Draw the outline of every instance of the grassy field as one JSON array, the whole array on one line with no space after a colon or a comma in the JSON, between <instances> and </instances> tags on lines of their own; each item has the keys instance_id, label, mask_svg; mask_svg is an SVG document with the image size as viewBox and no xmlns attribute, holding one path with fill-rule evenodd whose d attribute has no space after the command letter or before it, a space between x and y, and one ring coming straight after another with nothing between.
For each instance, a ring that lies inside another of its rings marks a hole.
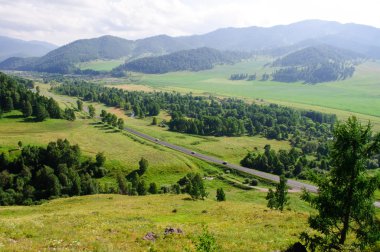
<instances>
[{"instance_id":1,"label":"grassy field","mask_svg":"<svg viewBox=\"0 0 380 252\"><path fill-rule=\"evenodd\" d=\"M0 147L6 149L17 149L17 145L18 141L22 141L24 145L32 144L43 145L47 145L51 141L55 141L59 138L63 139L67 139L73 144L79 144L84 154L90 156L94 156L99 152L104 152L107 158L106 166L112 171L122 170L126 173L138 168L138 161L143 157L149 160L150 166L147 173L147 181L155 179L159 184L172 183L176 181L187 173L193 171L201 171L201 168L212 169L212 166L189 156L186 156L168 149L147 143L136 138L110 129L97 124L92 120L79 119L73 122L61 120L50 119L44 122L37 123L33 122L25 122L18 111L9 114L5 114L3 119L0 120Z\"/></svg>"},{"instance_id":2,"label":"grassy field","mask_svg":"<svg viewBox=\"0 0 380 252\"><path fill-rule=\"evenodd\" d=\"M124 111L110 107L108 107L98 103L92 103L84 102L85 106L92 104L96 109L98 116L102 109L115 114L119 117L124 119L126 126L160 139L191 149L197 152L201 152L207 154L223 159L229 162L239 164L240 160L246 155L248 151L252 151L255 148L262 149L266 144L270 144L273 149L290 149L290 144L286 141L269 140L262 137L250 137L246 136L240 137L223 137L201 136L185 134L170 131L166 128L151 125L152 117L149 117L141 119L131 118L126 115ZM42 94L52 97L59 102L61 106L73 107L75 103L75 99L71 97L58 95L48 92L49 85L39 84ZM170 116L164 111L157 117L159 122L163 120L170 121Z\"/></svg>"},{"instance_id":3,"label":"grassy field","mask_svg":"<svg viewBox=\"0 0 380 252\"><path fill-rule=\"evenodd\" d=\"M109 71L118 66L124 63L126 61L123 59L118 59L116 60L97 60L86 62L80 63L76 65L76 66L82 70L91 69L91 70L102 71Z\"/></svg>"},{"instance_id":4,"label":"grassy field","mask_svg":"<svg viewBox=\"0 0 380 252\"><path fill-rule=\"evenodd\" d=\"M178 72L156 75L138 74L134 74L133 79L135 80L132 84L139 84L162 90L173 90L181 92L192 92L198 94L211 94L244 98L248 101L262 100L289 106L306 109L312 109L324 112L337 114L339 118L345 119L352 114L365 121L370 120L374 125L376 130L380 130L380 62L366 62L358 66L353 78L347 80L313 85L308 85L300 83L283 83L268 81L264 82L259 80L253 81L232 81L228 79L231 74L236 73L246 73L251 74L256 73L260 79L263 73L271 73L272 69L263 67L264 64L268 62L268 59L260 59L243 62L233 65L228 65L218 66L211 70L196 72ZM130 81L121 79L119 84L126 84ZM107 84L107 80L103 81Z\"/></svg>"},{"instance_id":5,"label":"grassy field","mask_svg":"<svg viewBox=\"0 0 380 252\"><path fill-rule=\"evenodd\" d=\"M208 229L215 237L221 251L272 251L283 249L298 240L298 235L307 228L307 217L312 210L304 203L299 200L297 195L292 195L290 209L282 212L267 209L265 205L265 194L257 191L244 191L229 187L218 181L208 182L209 198L204 201L196 201L188 200L186 195L155 195L134 197L117 195L103 195L85 196L54 200L39 206L25 207L0 207L0 250L9 251L48 251L52 250L61 251L195 251L195 244L202 231L202 226L207 225ZM214 188L224 185L228 200L224 202L216 202ZM166 227L182 228L184 234L164 237L163 233ZM154 242L146 241L142 239L147 232L153 232L161 236Z\"/></svg>"}]
</instances>

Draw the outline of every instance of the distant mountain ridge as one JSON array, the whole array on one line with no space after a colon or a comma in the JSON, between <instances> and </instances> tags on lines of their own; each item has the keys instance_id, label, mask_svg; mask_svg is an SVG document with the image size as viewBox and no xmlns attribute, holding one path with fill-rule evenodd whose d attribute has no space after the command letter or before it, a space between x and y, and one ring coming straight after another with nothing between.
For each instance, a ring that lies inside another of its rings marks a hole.
<instances>
[{"instance_id":1,"label":"distant mountain ridge","mask_svg":"<svg viewBox=\"0 0 380 252\"><path fill-rule=\"evenodd\" d=\"M52 50L56 49L57 47L56 45L45 42L39 41L26 41L18 39L2 36L0 36L0 61L4 60L11 57L37 57L42 56Z\"/></svg>"},{"instance_id":2,"label":"distant mountain ridge","mask_svg":"<svg viewBox=\"0 0 380 252\"><path fill-rule=\"evenodd\" d=\"M210 69L219 64L232 64L249 57L249 53L225 51L221 51L205 47L196 49L184 50L161 56L140 58L124 64L115 69L115 71L123 70L153 74L159 74L178 71L198 71Z\"/></svg>"},{"instance_id":3,"label":"distant mountain ridge","mask_svg":"<svg viewBox=\"0 0 380 252\"><path fill-rule=\"evenodd\" d=\"M22 59L14 59L0 63L0 69L17 70L28 70L46 72L70 73L76 70L75 64L96 59L115 59L125 57L130 61L138 58L152 56L159 56L179 51L206 47L226 51L240 51L274 55L279 56L311 46L324 44L359 53L369 58L380 59L380 29L368 26L355 24L341 24L337 22L316 20L309 20L287 25L280 25L266 28L262 27L232 28L224 28L201 35L174 37L162 35L136 40L129 40L111 36L106 36L90 39L78 40L54 50L40 58L26 60Z\"/></svg>"}]
</instances>

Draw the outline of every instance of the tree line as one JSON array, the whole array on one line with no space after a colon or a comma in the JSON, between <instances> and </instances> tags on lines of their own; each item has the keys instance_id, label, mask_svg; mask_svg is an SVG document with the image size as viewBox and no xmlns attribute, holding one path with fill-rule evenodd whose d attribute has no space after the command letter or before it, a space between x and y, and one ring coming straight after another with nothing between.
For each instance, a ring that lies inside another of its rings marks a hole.
<instances>
[{"instance_id":1,"label":"tree line","mask_svg":"<svg viewBox=\"0 0 380 252\"><path fill-rule=\"evenodd\" d=\"M79 145L73 145L67 140L58 139L56 142L50 142L46 147L30 146L22 147L21 153L11 158L5 153L0 153L0 205L10 205L19 204L28 205L37 203L43 200L59 197L81 195L94 194L99 192L99 185L95 178L100 178L106 175L107 171L104 165L106 158L102 152L97 154L95 160L82 156Z\"/></svg>"},{"instance_id":2,"label":"tree line","mask_svg":"<svg viewBox=\"0 0 380 252\"><path fill-rule=\"evenodd\" d=\"M141 72L151 74L159 74L177 71L199 71L213 68L217 64L233 64L249 56L249 53L235 52L223 52L213 49L204 47L202 48L187 50L176 52L166 55L155 57L147 57L134 60L126 63L112 70L112 72L118 72L127 70L130 71Z\"/></svg>"},{"instance_id":3,"label":"tree line","mask_svg":"<svg viewBox=\"0 0 380 252\"><path fill-rule=\"evenodd\" d=\"M66 95L80 97L87 101L101 102L107 105L122 108L135 117L156 116L163 108L171 114L171 119L167 124L170 130L185 133L201 135L224 136L262 135L270 139L289 140L291 136L296 135L301 137L316 138L322 137L326 139L331 136L331 127L337 116L313 111L298 110L273 104L267 105L249 104L241 100L230 98L222 99L214 97L196 96L189 94L184 95L173 92L149 92L127 91L115 88L109 88L80 81L73 81L53 88L56 92Z\"/></svg>"},{"instance_id":4,"label":"tree line","mask_svg":"<svg viewBox=\"0 0 380 252\"><path fill-rule=\"evenodd\" d=\"M256 80L256 72L255 74L251 74L249 75L246 73L234 73L236 74L231 74L229 79L232 80L244 80L251 81Z\"/></svg>"},{"instance_id":5,"label":"tree line","mask_svg":"<svg viewBox=\"0 0 380 252\"><path fill-rule=\"evenodd\" d=\"M31 81L16 77L12 77L0 72L0 115L5 112L9 112L13 110L18 110L22 112L24 117L27 118L33 116L36 121L43 121L49 118L75 120L75 115L73 110L67 107L63 112L60 108L57 102L52 98L48 98L41 95L40 96L39 87L35 87L35 93L33 90L35 84Z\"/></svg>"}]
</instances>

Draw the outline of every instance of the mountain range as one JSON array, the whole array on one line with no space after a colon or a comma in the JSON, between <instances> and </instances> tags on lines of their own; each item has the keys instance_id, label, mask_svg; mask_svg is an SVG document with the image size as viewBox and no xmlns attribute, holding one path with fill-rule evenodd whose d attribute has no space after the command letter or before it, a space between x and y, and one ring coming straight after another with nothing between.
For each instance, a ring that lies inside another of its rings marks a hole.
<instances>
[{"instance_id":1,"label":"mountain range","mask_svg":"<svg viewBox=\"0 0 380 252\"><path fill-rule=\"evenodd\" d=\"M50 43L39 41L26 41L3 36L0 36L0 61L4 60L11 57L39 57L44 55L50 51L55 49L58 47L55 45Z\"/></svg>"},{"instance_id":2,"label":"mountain range","mask_svg":"<svg viewBox=\"0 0 380 252\"><path fill-rule=\"evenodd\" d=\"M0 69L17 70L28 70L46 72L71 73L75 71L77 63L100 59L113 59L126 58L128 62L138 58L163 55L175 52L205 47L220 50L251 52L259 54L269 54L275 56L281 56L310 46L327 45L357 53L369 58L380 59L380 29L364 25L354 24L343 24L331 21L309 20L287 25L280 25L267 28L261 27L233 28L225 28L201 35L174 37L163 35L136 40L129 40L112 36L103 36L98 38L78 40L54 50L41 57L27 59L18 57L8 59L0 63Z\"/></svg>"}]
</instances>

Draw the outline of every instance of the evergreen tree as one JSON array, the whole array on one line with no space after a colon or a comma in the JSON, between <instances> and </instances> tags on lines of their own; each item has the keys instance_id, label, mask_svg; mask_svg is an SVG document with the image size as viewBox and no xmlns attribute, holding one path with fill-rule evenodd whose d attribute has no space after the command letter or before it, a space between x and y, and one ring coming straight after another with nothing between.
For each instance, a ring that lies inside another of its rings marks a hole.
<instances>
[{"instance_id":1,"label":"evergreen tree","mask_svg":"<svg viewBox=\"0 0 380 252\"><path fill-rule=\"evenodd\" d=\"M117 123L117 125L118 129L123 130L124 128L124 120L122 118L118 118Z\"/></svg>"},{"instance_id":2,"label":"evergreen tree","mask_svg":"<svg viewBox=\"0 0 380 252\"><path fill-rule=\"evenodd\" d=\"M138 182L137 189L136 188L138 195L146 195L147 193L147 189L145 183L146 182L142 179Z\"/></svg>"},{"instance_id":3,"label":"evergreen tree","mask_svg":"<svg viewBox=\"0 0 380 252\"><path fill-rule=\"evenodd\" d=\"M106 156L105 158L104 152L100 152L96 154L96 164L99 168L100 167L104 166L105 160L106 162Z\"/></svg>"},{"instance_id":4,"label":"evergreen tree","mask_svg":"<svg viewBox=\"0 0 380 252\"><path fill-rule=\"evenodd\" d=\"M146 159L142 157L139 162L139 168L138 172L140 176L142 175L147 171L149 164L148 160L146 160Z\"/></svg>"},{"instance_id":5,"label":"evergreen tree","mask_svg":"<svg viewBox=\"0 0 380 252\"><path fill-rule=\"evenodd\" d=\"M119 173L117 176L117 180L119 191L119 193L125 195L130 193L130 186L125 177L123 174Z\"/></svg>"},{"instance_id":6,"label":"evergreen tree","mask_svg":"<svg viewBox=\"0 0 380 252\"><path fill-rule=\"evenodd\" d=\"M77 100L77 107L78 111L82 111L83 109L83 102L81 100Z\"/></svg>"},{"instance_id":7,"label":"evergreen tree","mask_svg":"<svg viewBox=\"0 0 380 252\"><path fill-rule=\"evenodd\" d=\"M75 114L74 109L66 108L64 112L64 115L65 119L69 120L70 121L74 121L76 118Z\"/></svg>"},{"instance_id":8,"label":"evergreen tree","mask_svg":"<svg viewBox=\"0 0 380 252\"><path fill-rule=\"evenodd\" d=\"M270 188L266 198L268 201L267 206L272 209L278 209L282 212L284 208L288 201L287 191L287 187L286 182L287 184L287 178L286 180L285 176L281 175L279 183L276 186L276 191L271 190Z\"/></svg>"},{"instance_id":9,"label":"evergreen tree","mask_svg":"<svg viewBox=\"0 0 380 252\"><path fill-rule=\"evenodd\" d=\"M158 192L157 184L155 182L151 182L153 183L150 183L148 191L150 194L157 194Z\"/></svg>"},{"instance_id":10,"label":"evergreen tree","mask_svg":"<svg viewBox=\"0 0 380 252\"><path fill-rule=\"evenodd\" d=\"M93 105L89 105L88 108L90 118L94 118L95 114L95 109Z\"/></svg>"},{"instance_id":11,"label":"evergreen tree","mask_svg":"<svg viewBox=\"0 0 380 252\"><path fill-rule=\"evenodd\" d=\"M226 198L223 188L218 188L216 193L216 197L217 201L226 201Z\"/></svg>"},{"instance_id":12,"label":"evergreen tree","mask_svg":"<svg viewBox=\"0 0 380 252\"><path fill-rule=\"evenodd\" d=\"M155 117L153 117L152 121L152 125L157 125L157 118Z\"/></svg>"},{"instance_id":13,"label":"evergreen tree","mask_svg":"<svg viewBox=\"0 0 380 252\"><path fill-rule=\"evenodd\" d=\"M49 117L49 115L45 107L41 104L37 104L36 109L36 120L41 122L42 121L47 120L45 119Z\"/></svg>"},{"instance_id":14,"label":"evergreen tree","mask_svg":"<svg viewBox=\"0 0 380 252\"><path fill-rule=\"evenodd\" d=\"M33 113L32 107L31 103L27 100L23 105L23 107L22 112L24 117L26 118L32 115Z\"/></svg>"},{"instance_id":15,"label":"evergreen tree","mask_svg":"<svg viewBox=\"0 0 380 252\"><path fill-rule=\"evenodd\" d=\"M4 111L7 112L8 112L14 109L14 105L13 100L10 96L6 96L5 100Z\"/></svg>"},{"instance_id":16,"label":"evergreen tree","mask_svg":"<svg viewBox=\"0 0 380 252\"><path fill-rule=\"evenodd\" d=\"M301 234L301 237L313 251L317 248L324 250L356 250L358 247L361 251L365 246L372 245L380 239L380 231L378 222L375 217L374 200L374 193L380 184L380 180L378 176L368 176L365 165L367 160L380 151L380 133L373 137L370 124L366 126L362 126L355 117L350 117L345 124L338 123L334 129L334 140L330 154L331 171L327 175L320 178L317 182L319 189L319 194L314 197L305 192L303 198L318 210L318 214L314 215L309 218L309 226L318 233L309 234L305 232ZM349 244L347 244L347 236L351 234L352 238Z\"/></svg>"}]
</instances>

